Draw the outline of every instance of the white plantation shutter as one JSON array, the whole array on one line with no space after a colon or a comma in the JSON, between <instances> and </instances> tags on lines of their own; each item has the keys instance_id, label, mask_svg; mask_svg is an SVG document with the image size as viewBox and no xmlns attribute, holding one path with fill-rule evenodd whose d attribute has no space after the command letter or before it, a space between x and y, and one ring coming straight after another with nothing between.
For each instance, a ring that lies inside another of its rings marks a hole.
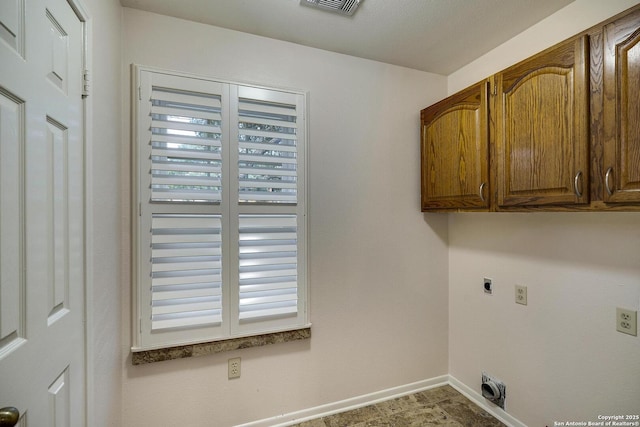
<instances>
[{"instance_id":1,"label":"white plantation shutter","mask_svg":"<svg viewBox=\"0 0 640 427\"><path fill-rule=\"evenodd\" d=\"M221 142L222 133L221 126L221 95L192 92L153 86L151 97L151 201L190 202L221 202L221 175L222 171Z\"/></svg>"},{"instance_id":2,"label":"white plantation shutter","mask_svg":"<svg viewBox=\"0 0 640 427\"><path fill-rule=\"evenodd\" d=\"M304 154L305 140L304 94L218 82L208 79L136 67L137 84L136 127L136 236L136 310L139 323L136 327L134 351L168 347L292 329L308 326L306 310L306 235Z\"/></svg>"},{"instance_id":3,"label":"white plantation shutter","mask_svg":"<svg viewBox=\"0 0 640 427\"><path fill-rule=\"evenodd\" d=\"M295 215L239 215L239 263L240 321L296 315L297 311L297 223Z\"/></svg>"},{"instance_id":4,"label":"white plantation shutter","mask_svg":"<svg viewBox=\"0 0 640 427\"><path fill-rule=\"evenodd\" d=\"M151 313L152 331L168 328L191 327L201 325L220 324L222 320L222 282L221 217L217 215L176 215L152 214L151 243L152 270L151 275Z\"/></svg>"},{"instance_id":5,"label":"white plantation shutter","mask_svg":"<svg viewBox=\"0 0 640 427\"><path fill-rule=\"evenodd\" d=\"M139 69L137 97L137 218L137 249L138 267L136 295L139 319L135 348L158 348L224 337L227 330L224 280L228 270L225 266L224 245L226 229L223 211L228 208L223 200L224 173L228 173L228 163L223 157L225 141L225 105L228 101L228 89L218 82Z\"/></svg>"},{"instance_id":6,"label":"white plantation shutter","mask_svg":"<svg viewBox=\"0 0 640 427\"><path fill-rule=\"evenodd\" d=\"M239 98L238 114L239 180L239 202L286 203L297 203L297 118L296 105L244 98Z\"/></svg>"},{"instance_id":7,"label":"white plantation shutter","mask_svg":"<svg viewBox=\"0 0 640 427\"><path fill-rule=\"evenodd\" d=\"M304 325L306 316L305 303L305 265L304 156L304 97L299 94L261 88L239 86L230 92L238 96L232 116L232 128L237 130L237 178L237 204L232 207L238 218L238 319L237 332L242 333L266 327L276 328L292 324Z\"/></svg>"}]
</instances>

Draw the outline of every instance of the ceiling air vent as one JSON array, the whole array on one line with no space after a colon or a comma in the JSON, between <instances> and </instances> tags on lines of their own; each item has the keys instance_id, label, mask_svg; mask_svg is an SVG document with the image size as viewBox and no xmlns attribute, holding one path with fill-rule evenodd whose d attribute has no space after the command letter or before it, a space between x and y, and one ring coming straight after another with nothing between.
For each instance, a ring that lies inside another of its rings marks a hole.
<instances>
[{"instance_id":1,"label":"ceiling air vent","mask_svg":"<svg viewBox=\"0 0 640 427\"><path fill-rule=\"evenodd\" d=\"M300 4L308 6L313 7L327 11L350 16L354 14L357 8L362 0L300 0Z\"/></svg>"}]
</instances>

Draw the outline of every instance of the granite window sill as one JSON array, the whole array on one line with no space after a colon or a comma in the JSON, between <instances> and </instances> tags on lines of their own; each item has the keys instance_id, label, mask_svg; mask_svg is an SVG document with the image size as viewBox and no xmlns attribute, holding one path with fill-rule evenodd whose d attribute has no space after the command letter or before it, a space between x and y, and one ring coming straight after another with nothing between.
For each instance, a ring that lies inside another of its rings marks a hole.
<instances>
[{"instance_id":1,"label":"granite window sill","mask_svg":"<svg viewBox=\"0 0 640 427\"><path fill-rule=\"evenodd\" d=\"M139 365L169 360L202 356L207 355L246 348L257 347L273 344L309 339L311 336L311 327L301 328L301 329L237 338L173 347L141 351L132 353L132 365Z\"/></svg>"}]
</instances>

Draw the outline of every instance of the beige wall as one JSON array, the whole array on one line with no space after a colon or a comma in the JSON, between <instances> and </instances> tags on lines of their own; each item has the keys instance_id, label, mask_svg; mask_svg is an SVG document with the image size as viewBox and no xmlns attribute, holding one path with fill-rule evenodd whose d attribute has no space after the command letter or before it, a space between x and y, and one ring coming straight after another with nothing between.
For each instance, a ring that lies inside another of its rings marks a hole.
<instances>
[{"instance_id":1,"label":"beige wall","mask_svg":"<svg viewBox=\"0 0 640 427\"><path fill-rule=\"evenodd\" d=\"M452 376L479 393L481 372L485 370L503 380L507 386L506 410L509 414L530 426L553 425L552 421L596 421L599 414L638 414L640 390L640 338L615 332L615 306L640 309L640 213L542 213L492 214L452 214L449 219L449 296L449 371ZM454 92L593 25L633 5L638 1L578 0L449 77L449 91ZM528 306L516 305L514 301L515 283L528 286ZM482 281L484 277L492 277L495 290L492 296L483 294Z\"/></svg>"},{"instance_id":2,"label":"beige wall","mask_svg":"<svg viewBox=\"0 0 640 427\"><path fill-rule=\"evenodd\" d=\"M450 374L479 393L483 370L503 380L507 387L506 409L508 413L530 426L553 425L553 421L598 421L596 416L607 414L637 414L640 391L640 338L615 332L615 308L619 306L638 310L640 302L640 213L489 213L468 215L456 214L450 216L450 277L449 348ZM528 286L528 306L515 305L515 284ZM481 285L484 277L493 278L494 295L485 295Z\"/></svg>"},{"instance_id":3,"label":"beige wall","mask_svg":"<svg viewBox=\"0 0 640 427\"><path fill-rule=\"evenodd\" d=\"M136 63L243 82L252 82L309 91L310 162L309 167L309 268L311 303L312 338L307 341L276 345L187 360L180 360L135 367L130 365L128 329L123 340L123 426L181 425L186 426L226 426L278 415L447 374L447 216L422 216L419 206L419 109L446 95L446 78L434 75L138 11L124 9L124 64ZM227 358L242 356L242 379L227 381ZM123 283L123 325L129 325L129 283Z\"/></svg>"},{"instance_id":4,"label":"beige wall","mask_svg":"<svg viewBox=\"0 0 640 427\"><path fill-rule=\"evenodd\" d=\"M94 214L92 366L95 426L207 425L226 426L304 409L448 373L478 392L480 373L484 369L504 380L508 385L507 412L531 426L613 412L631 413L640 393L640 339L614 332L614 306L638 307L640 296L640 213L420 214L419 208L418 110L450 94L632 5L635 1L580 0L447 78L124 8L123 44L120 48L121 10L116 1L85 0L94 19L94 85L93 170ZM129 66L131 62L228 79L309 91L310 117L310 273L312 340L136 367L130 365L129 211L128 206ZM241 355L243 372L241 380L226 380L226 359ZM512 301L515 282L529 287L529 305L523 308ZM495 294L488 297L481 292L481 279L486 276L494 278Z\"/></svg>"}]
</instances>

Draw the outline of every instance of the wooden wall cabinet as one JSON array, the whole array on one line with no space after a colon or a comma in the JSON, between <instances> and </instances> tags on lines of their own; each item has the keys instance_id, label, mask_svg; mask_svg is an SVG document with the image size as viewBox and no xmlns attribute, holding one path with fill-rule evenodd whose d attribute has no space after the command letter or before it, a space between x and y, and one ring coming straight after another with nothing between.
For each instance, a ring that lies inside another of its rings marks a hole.
<instances>
[{"instance_id":1,"label":"wooden wall cabinet","mask_svg":"<svg viewBox=\"0 0 640 427\"><path fill-rule=\"evenodd\" d=\"M488 146L487 83L483 82L469 88L426 109L421 112L422 134L421 154L422 160L422 209L489 209L489 178L488 174L489 156Z\"/></svg>"},{"instance_id":2,"label":"wooden wall cabinet","mask_svg":"<svg viewBox=\"0 0 640 427\"><path fill-rule=\"evenodd\" d=\"M566 42L516 65L494 76L495 94L492 105L494 121L493 141L495 146L497 177L497 203L498 207L584 204L589 202L589 128L588 124L589 104L588 58L586 36Z\"/></svg>"},{"instance_id":3,"label":"wooden wall cabinet","mask_svg":"<svg viewBox=\"0 0 640 427\"><path fill-rule=\"evenodd\" d=\"M548 210L552 211L579 210L619 210L640 211L640 4L628 11L492 76L488 79L421 111L422 177L422 210L444 212L474 210L507 211Z\"/></svg>"},{"instance_id":4,"label":"wooden wall cabinet","mask_svg":"<svg viewBox=\"0 0 640 427\"><path fill-rule=\"evenodd\" d=\"M604 201L608 203L640 203L640 11L636 11L605 26L603 34L604 43L603 74L604 94L603 113L604 135L604 190Z\"/></svg>"}]
</instances>

